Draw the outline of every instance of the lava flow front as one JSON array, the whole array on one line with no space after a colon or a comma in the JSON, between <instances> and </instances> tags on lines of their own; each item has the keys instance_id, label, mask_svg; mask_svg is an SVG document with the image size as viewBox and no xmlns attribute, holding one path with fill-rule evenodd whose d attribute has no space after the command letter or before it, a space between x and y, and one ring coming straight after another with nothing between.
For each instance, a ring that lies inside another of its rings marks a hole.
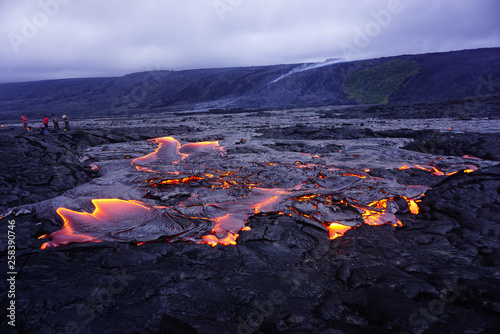
<instances>
[{"instance_id":1,"label":"lava flow front","mask_svg":"<svg viewBox=\"0 0 500 334\"><path fill-rule=\"evenodd\" d=\"M363 225L386 225L401 226L401 222L396 218L395 213L402 208L418 215L418 200L428 188L421 186L404 186L394 181L371 177L367 168L357 169L340 168L331 164L320 164L317 155L310 156L316 160L314 164L295 162L294 157L280 161L256 161L255 157L249 160L245 155L228 155L217 141L182 144L171 136L151 140L159 146L151 154L132 160L131 164L136 168L139 178L134 187L144 194L139 200L101 199L92 199L93 212L80 212L62 208L56 210L63 222L62 229L47 236L51 241L44 243L42 248L51 247L73 243L110 241L131 242L140 244L162 240L171 241L181 240L212 245L235 245L241 232L251 230L246 224L251 216L266 213L291 216L302 222L324 230L333 239L340 237L350 230ZM423 168L435 172L433 168Z\"/></svg>"},{"instance_id":2,"label":"lava flow front","mask_svg":"<svg viewBox=\"0 0 500 334\"><path fill-rule=\"evenodd\" d=\"M75 211L63 208L59 208L57 212L64 222L62 229L44 237L49 237L51 241L44 243L41 249L74 243L110 241L131 242L143 242L157 240L194 240L204 234L206 230L212 228L213 224L210 220L198 218L192 218L181 216L165 207L151 206L139 201L114 199L95 199L91 201L95 208L92 213Z\"/></svg>"}]
</instances>

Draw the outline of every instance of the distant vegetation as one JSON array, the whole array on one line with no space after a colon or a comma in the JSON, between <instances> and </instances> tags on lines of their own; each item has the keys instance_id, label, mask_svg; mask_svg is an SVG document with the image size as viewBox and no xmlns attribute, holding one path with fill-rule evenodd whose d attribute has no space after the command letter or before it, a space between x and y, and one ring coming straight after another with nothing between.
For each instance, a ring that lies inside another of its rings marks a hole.
<instances>
[{"instance_id":1,"label":"distant vegetation","mask_svg":"<svg viewBox=\"0 0 500 334\"><path fill-rule=\"evenodd\" d=\"M350 71L347 75L344 82L345 91L349 96L349 98L365 104L381 104L389 102L389 98L393 93L397 92L406 79L418 73L420 69L419 63L415 61L406 61L396 59L374 67Z\"/></svg>"}]
</instances>

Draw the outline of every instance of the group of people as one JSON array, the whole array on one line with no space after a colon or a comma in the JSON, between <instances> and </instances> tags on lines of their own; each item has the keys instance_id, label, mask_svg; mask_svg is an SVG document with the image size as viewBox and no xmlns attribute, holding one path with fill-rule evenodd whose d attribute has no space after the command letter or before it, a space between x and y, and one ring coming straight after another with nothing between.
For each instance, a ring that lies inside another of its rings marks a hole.
<instances>
[{"instance_id":1,"label":"group of people","mask_svg":"<svg viewBox=\"0 0 500 334\"><path fill-rule=\"evenodd\" d=\"M42 132L48 134L49 126L49 118L46 116L44 116L43 121L43 127L40 132ZM58 132L60 130L59 125L59 121L58 116L54 114L52 118L53 127L54 131ZM24 132L29 130L28 124L28 120L27 116L23 113L21 117L23 124L24 128ZM64 131L70 130L69 119L66 115L63 115L62 118L64 122Z\"/></svg>"}]
</instances>

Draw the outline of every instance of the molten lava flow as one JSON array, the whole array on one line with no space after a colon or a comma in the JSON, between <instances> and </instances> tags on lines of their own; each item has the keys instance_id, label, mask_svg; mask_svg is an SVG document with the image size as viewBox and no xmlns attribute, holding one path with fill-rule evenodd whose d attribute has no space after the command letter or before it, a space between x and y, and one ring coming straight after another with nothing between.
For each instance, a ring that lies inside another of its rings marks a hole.
<instances>
[{"instance_id":1,"label":"molten lava flow","mask_svg":"<svg viewBox=\"0 0 500 334\"><path fill-rule=\"evenodd\" d=\"M132 219L143 215L151 210L141 202L135 201L127 201L116 199L92 199L95 209L92 213L84 212L78 212L64 208L60 208L56 210L57 214L62 218L64 223L62 229L55 232L47 236L51 241L44 243L41 247L42 249L75 243L91 242L99 242L100 233L95 233L101 229L102 222L114 224L119 224L123 221Z\"/></svg>"},{"instance_id":2,"label":"molten lava flow","mask_svg":"<svg viewBox=\"0 0 500 334\"><path fill-rule=\"evenodd\" d=\"M182 154L190 155L196 153L209 152L215 148L219 147L219 143L218 141L210 142L209 141L205 142L189 143L182 145L179 149L179 153Z\"/></svg>"},{"instance_id":3,"label":"molten lava flow","mask_svg":"<svg viewBox=\"0 0 500 334\"><path fill-rule=\"evenodd\" d=\"M373 202L366 206L356 205L352 204L352 206L360 210L365 224L370 225L381 225L390 224L394 226L402 226L402 223L397 219L395 215L391 213L386 211L388 207L388 199L384 199L379 201Z\"/></svg>"},{"instance_id":4,"label":"molten lava flow","mask_svg":"<svg viewBox=\"0 0 500 334\"><path fill-rule=\"evenodd\" d=\"M252 229L245 226L249 216L268 210L273 210L275 205L279 203L283 195L289 194L289 191L280 189L271 189L255 188L252 192L243 199L235 202L219 203L213 206L226 213L213 219L215 224L210 235L206 235L202 237L202 243L208 244L215 247L217 244L226 245L235 245L240 231L247 231Z\"/></svg>"},{"instance_id":5,"label":"molten lava flow","mask_svg":"<svg viewBox=\"0 0 500 334\"><path fill-rule=\"evenodd\" d=\"M407 203L411 213L416 215L420 213L419 212L420 210L418 205L414 199L410 199L405 196L403 196ZM423 196L422 194L421 196Z\"/></svg>"},{"instance_id":6,"label":"molten lava flow","mask_svg":"<svg viewBox=\"0 0 500 334\"><path fill-rule=\"evenodd\" d=\"M148 167L155 163L166 163L175 164L193 154L210 152L210 151L219 146L219 141L211 142L188 143L181 146L180 142L172 137L163 137L161 138L150 139L151 142L158 144L158 147L151 153L143 157L132 160L131 164L135 166L140 171L155 172Z\"/></svg>"},{"instance_id":7,"label":"molten lava flow","mask_svg":"<svg viewBox=\"0 0 500 334\"><path fill-rule=\"evenodd\" d=\"M234 213L228 213L228 214L214 219L215 225L211 232L214 234L205 235L201 238L203 239L202 243L207 244L213 247L217 246L219 244L226 246L232 245L236 245L236 240L240 235L234 232L246 229L241 226L245 224L245 221L238 217L234 217Z\"/></svg>"},{"instance_id":8,"label":"molten lava flow","mask_svg":"<svg viewBox=\"0 0 500 334\"><path fill-rule=\"evenodd\" d=\"M150 141L159 145L152 153L145 156L132 160L131 163L133 165L140 171L150 171L150 168L144 168L143 165L149 166L150 165L158 160L160 156L163 158L170 160L169 162L180 160L182 156L179 152L180 147L180 143L172 137L164 137L160 138L152 139Z\"/></svg>"},{"instance_id":9,"label":"molten lava flow","mask_svg":"<svg viewBox=\"0 0 500 334\"><path fill-rule=\"evenodd\" d=\"M215 247L219 242L218 238L214 235L204 235L206 236L202 236L203 242L204 243L209 245L213 247Z\"/></svg>"},{"instance_id":10,"label":"molten lava flow","mask_svg":"<svg viewBox=\"0 0 500 334\"><path fill-rule=\"evenodd\" d=\"M260 212L264 209L278 202L282 195L288 194L288 192L280 189L258 189L261 191L270 195L262 201L254 204L252 207L253 208L255 213L259 213Z\"/></svg>"},{"instance_id":11,"label":"molten lava flow","mask_svg":"<svg viewBox=\"0 0 500 334\"><path fill-rule=\"evenodd\" d=\"M484 160L480 158L467 155L464 155L463 158L467 159L482 160Z\"/></svg>"},{"instance_id":12,"label":"molten lava flow","mask_svg":"<svg viewBox=\"0 0 500 334\"><path fill-rule=\"evenodd\" d=\"M198 238L213 226L213 222L207 219L180 215L174 210L164 207L149 206L142 202L130 200L112 199L93 199L92 203L96 207L92 213L75 211L64 208L57 209L57 213L62 217L64 223L62 229L47 236L53 240L42 245L42 248L53 247L74 243L108 241L115 241L140 243L158 240L189 240Z\"/></svg>"},{"instance_id":13,"label":"molten lava flow","mask_svg":"<svg viewBox=\"0 0 500 334\"><path fill-rule=\"evenodd\" d=\"M169 185L174 185L190 183L191 182L204 180L204 178L199 176L189 176L191 177L187 177L178 179L174 179L164 180L158 183L164 185L166 184Z\"/></svg>"},{"instance_id":14,"label":"molten lava flow","mask_svg":"<svg viewBox=\"0 0 500 334\"><path fill-rule=\"evenodd\" d=\"M295 198L295 200L303 202L306 202L313 199L319 195L305 195L303 196L302 196Z\"/></svg>"},{"instance_id":15,"label":"molten lava flow","mask_svg":"<svg viewBox=\"0 0 500 334\"><path fill-rule=\"evenodd\" d=\"M81 242L117 241L133 243L139 245L160 240L173 241L180 240L211 245L235 245L240 233L251 230L246 224L251 216L267 212L299 218L306 223L328 231L331 240L337 238L360 224L402 226L394 214L399 209L398 204L403 196L411 212L418 215L419 209L417 203L423 190L400 185L396 182L370 176L368 166L357 166L361 169L349 169L329 164L315 164L287 159L283 162L249 162L248 155L240 159L237 153L227 157L216 150L220 148L218 141L182 144L171 136L150 140L158 145L153 152L131 162L139 171L148 172L156 171L156 176L141 178L140 190L145 198L168 202L169 207L154 207L138 201L128 201L117 199L92 199L95 208L93 212L79 212L61 208L57 210L64 223L62 229L47 236L52 240L44 244L43 248ZM448 175L427 163L423 165L405 165L399 169L418 168L440 175ZM304 156L317 159L317 155L301 154ZM386 198L367 204L363 204L382 197ZM466 165L471 170L476 166Z\"/></svg>"},{"instance_id":16,"label":"molten lava flow","mask_svg":"<svg viewBox=\"0 0 500 334\"><path fill-rule=\"evenodd\" d=\"M423 170L428 171L437 176L441 176L445 175L445 173L437 169L436 167L432 166L411 165L404 165L399 168L401 170L415 168Z\"/></svg>"},{"instance_id":17,"label":"molten lava flow","mask_svg":"<svg viewBox=\"0 0 500 334\"><path fill-rule=\"evenodd\" d=\"M309 163L305 164L301 163L300 161L296 161L294 165L291 166L294 167L304 169L311 168L315 168L319 167L318 165Z\"/></svg>"},{"instance_id":18,"label":"molten lava flow","mask_svg":"<svg viewBox=\"0 0 500 334\"><path fill-rule=\"evenodd\" d=\"M433 175L440 176L450 176L455 174L459 172L458 171L446 173L440 170L433 166L409 165L404 165L398 168L401 170L404 170L414 168L432 172ZM478 167L474 165L467 165L467 169L463 170L466 173L470 173L478 169Z\"/></svg>"},{"instance_id":19,"label":"molten lava flow","mask_svg":"<svg viewBox=\"0 0 500 334\"><path fill-rule=\"evenodd\" d=\"M236 234L228 233L227 236L221 239L219 239L219 243L225 246L232 245L236 245L236 239L238 238L239 234Z\"/></svg>"},{"instance_id":20,"label":"molten lava flow","mask_svg":"<svg viewBox=\"0 0 500 334\"><path fill-rule=\"evenodd\" d=\"M342 236L349 230L353 228L350 226L343 225L339 223L332 223L327 227L329 234L331 240Z\"/></svg>"},{"instance_id":21,"label":"molten lava flow","mask_svg":"<svg viewBox=\"0 0 500 334\"><path fill-rule=\"evenodd\" d=\"M364 179L367 178L367 175L358 174L354 173L346 173L341 176L351 176L360 178Z\"/></svg>"},{"instance_id":22,"label":"molten lava flow","mask_svg":"<svg viewBox=\"0 0 500 334\"><path fill-rule=\"evenodd\" d=\"M476 165L467 165L467 169L463 170L464 173L471 173L479 169L478 168Z\"/></svg>"}]
</instances>

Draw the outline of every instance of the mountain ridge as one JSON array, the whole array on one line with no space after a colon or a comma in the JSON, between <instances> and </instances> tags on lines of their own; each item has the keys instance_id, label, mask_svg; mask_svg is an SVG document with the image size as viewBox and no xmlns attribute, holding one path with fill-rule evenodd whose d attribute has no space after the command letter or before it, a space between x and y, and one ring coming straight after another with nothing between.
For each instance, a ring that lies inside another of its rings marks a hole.
<instances>
[{"instance_id":1,"label":"mountain ridge","mask_svg":"<svg viewBox=\"0 0 500 334\"><path fill-rule=\"evenodd\" d=\"M379 78L366 87L367 91L374 90L388 78L395 75L385 64L391 61L418 63L418 72L403 73L399 85L380 96L380 102L399 103L431 101L450 99L463 99L496 89L496 82L500 76L500 48L480 49L385 57L349 62L330 60L331 64L314 63L220 68L192 69L177 71L153 71L132 73L119 77L62 79L0 84L0 116L4 119L17 119L22 111L38 118L42 114L67 113L78 117L82 115L105 116L137 114L147 112L163 112L183 110L206 110L222 108L246 108L251 109L307 107L312 106L369 104L360 99L355 99L347 93L346 78L349 74L380 68L387 72L378 73L374 78Z\"/></svg>"}]
</instances>

